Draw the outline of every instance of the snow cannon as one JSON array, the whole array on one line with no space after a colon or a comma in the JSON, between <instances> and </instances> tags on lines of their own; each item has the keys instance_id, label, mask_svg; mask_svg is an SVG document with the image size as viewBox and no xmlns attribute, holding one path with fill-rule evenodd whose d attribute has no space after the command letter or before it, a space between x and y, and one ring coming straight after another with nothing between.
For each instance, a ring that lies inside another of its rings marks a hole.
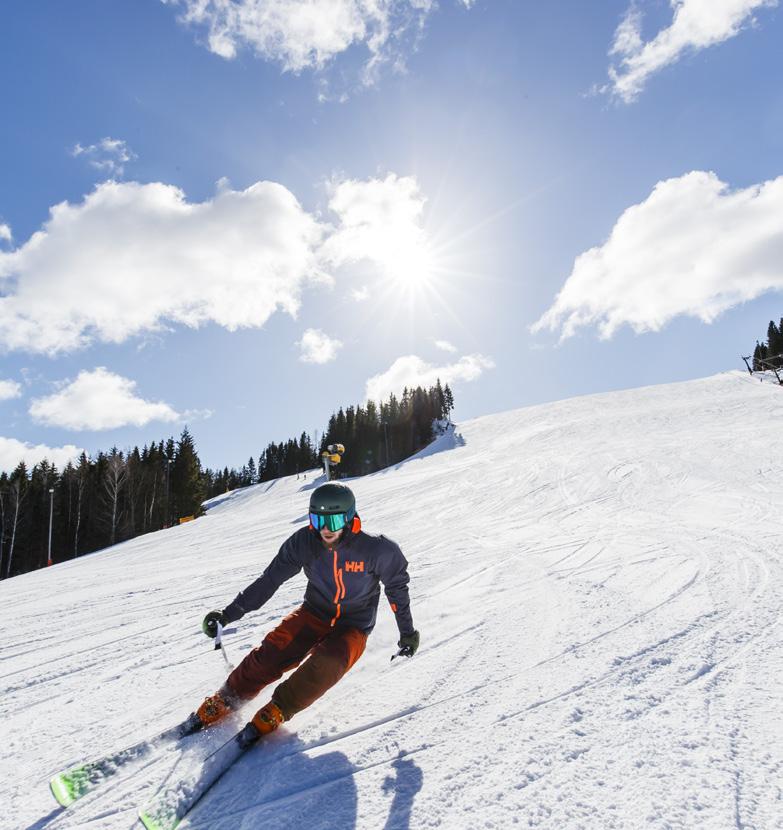
<instances>
[{"instance_id":1,"label":"snow cannon","mask_svg":"<svg viewBox=\"0 0 783 830\"><path fill-rule=\"evenodd\" d=\"M338 465L342 459L342 455L345 451L344 445L338 443L328 445L326 449L321 455L327 481L331 480L331 468Z\"/></svg>"}]
</instances>

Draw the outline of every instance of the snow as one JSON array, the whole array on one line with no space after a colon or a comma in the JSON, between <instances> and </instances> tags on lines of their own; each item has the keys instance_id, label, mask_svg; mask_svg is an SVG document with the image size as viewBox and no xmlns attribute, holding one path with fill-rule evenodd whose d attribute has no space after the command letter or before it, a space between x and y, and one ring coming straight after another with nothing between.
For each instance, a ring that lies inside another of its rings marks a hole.
<instances>
[{"instance_id":1,"label":"snow","mask_svg":"<svg viewBox=\"0 0 783 830\"><path fill-rule=\"evenodd\" d=\"M181 826L214 830L273 828L691 828L783 828L782 627L783 445L775 436L783 415L783 389L736 371L691 382L579 398L473 420L405 464L352 482L365 528L395 538L410 561L413 615L423 643L414 659L390 661L398 634L384 602L365 656L337 687L247 756L212 789ZM245 722L256 708L250 704L233 722L195 739L189 751L161 750L65 811L56 806L46 786L51 775L98 752L128 745L183 718L225 679L226 665L199 629L205 611L222 607L261 571L285 537L304 522L314 473L248 488L220 498L200 520L1 584L1 827L27 830L136 827L136 810ZM302 598L303 577L285 584L268 605L234 625L225 640L230 659L237 660Z\"/></svg>"}]
</instances>

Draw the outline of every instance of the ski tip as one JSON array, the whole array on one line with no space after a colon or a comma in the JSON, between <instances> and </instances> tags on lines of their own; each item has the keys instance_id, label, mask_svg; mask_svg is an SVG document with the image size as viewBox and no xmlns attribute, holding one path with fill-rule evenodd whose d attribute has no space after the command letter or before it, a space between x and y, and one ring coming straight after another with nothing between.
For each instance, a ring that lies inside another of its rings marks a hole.
<instances>
[{"instance_id":1,"label":"ski tip","mask_svg":"<svg viewBox=\"0 0 783 830\"><path fill-rule=\"evenodd\" d=\"M173 823L159 822L155 817L150 815L145 809L140 809L138 815L142 823L147 830L174 830L179 823L179 820L174 820Z\"/></svg>"},{"instance_id":2,"label":"ski tip","mask_svg":"<svg viewBox=\"0 0 783 830\"><path fill-rule=\"evenodd\" d=\"M76 799L72 791L62 773L60 773L52 778L49 783L50 789L56 801L63 807L69 807Z\"/></svg>"}]
</instances>

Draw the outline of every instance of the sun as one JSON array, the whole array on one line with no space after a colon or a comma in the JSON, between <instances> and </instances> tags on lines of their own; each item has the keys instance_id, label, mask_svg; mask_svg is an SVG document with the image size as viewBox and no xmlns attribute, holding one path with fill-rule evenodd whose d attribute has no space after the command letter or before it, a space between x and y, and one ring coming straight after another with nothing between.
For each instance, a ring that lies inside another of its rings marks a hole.
<instances>
[{"instance_id":1,"label":"sun","mask_svg":"<svg viewBox=\"0 0 783 830\"><path fill-rule=\"evenodd\" d=\"M397 244L389 248L383 265L383 269L387 278L396 288L411 292L427 288L432 284L437 270L434 253L423 238L396 239Z\"/></svg>"}]
</instances>

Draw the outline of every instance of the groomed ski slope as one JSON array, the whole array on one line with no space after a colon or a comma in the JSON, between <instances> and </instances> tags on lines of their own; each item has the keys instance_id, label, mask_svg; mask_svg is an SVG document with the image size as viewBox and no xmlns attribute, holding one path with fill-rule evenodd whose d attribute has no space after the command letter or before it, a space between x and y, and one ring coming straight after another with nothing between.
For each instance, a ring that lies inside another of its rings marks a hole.
<instances>
[{"instance_id":1,"label":"groomed ski slope","mask_svg":"<svg viewBox=\"0 0 783 830\"><path fill-rule=\"evenodd\" d=\"M783 595L783 389L736 371L691 382L579 398L472 420L407 464L353 482L365 528L398 540L411 563L413 616L422 635L421 651L413 660L390 663L397 631L384 602L366 654L343 682L231 770L181 826L206 830L428 828L783 828L783 635L780 624ZM144 537L93 556L1 583L0 826L16 830L133 828L137 807L245 721L243 716L184 753L164 751L62 813L46 789L50 775L95 753L127 745L180 719L225 679L225 664L199 629L204 612L222 607L263 569L283 539L305 521L314 472L228 494L196 522ZM225 640L234 661L301 600L302 577L283 586L266 607L239 622Z\"/></svg>"}]
</instances>

